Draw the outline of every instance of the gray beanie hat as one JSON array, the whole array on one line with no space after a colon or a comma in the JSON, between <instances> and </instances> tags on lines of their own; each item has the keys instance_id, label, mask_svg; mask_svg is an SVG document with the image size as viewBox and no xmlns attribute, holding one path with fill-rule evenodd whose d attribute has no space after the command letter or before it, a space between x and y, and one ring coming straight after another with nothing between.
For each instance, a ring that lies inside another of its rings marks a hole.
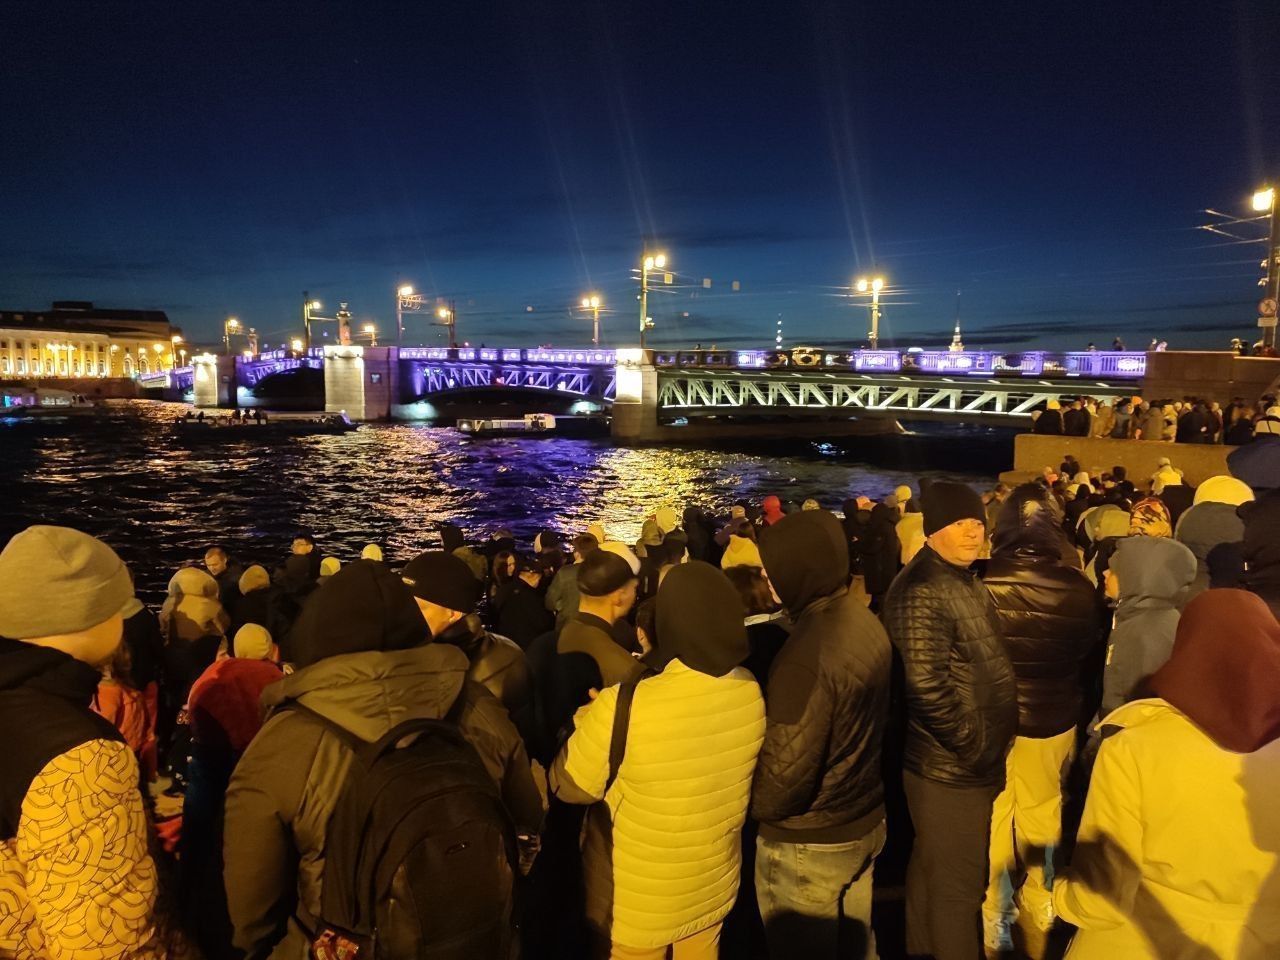
<instances>
[{"instance_id":1,"label":"gray beanie hat","mask_svg":"<svg viewBox=\"0 0 1280 960\"><path fill-rule=\"evenodd\" d=\"M135 594L129 573L118 555L104 543L82 532L66 527L35 525L15 535L0 553L0 636L20 640L81 632L103 623L123 610Z\"/></svg>"}]
</instances>

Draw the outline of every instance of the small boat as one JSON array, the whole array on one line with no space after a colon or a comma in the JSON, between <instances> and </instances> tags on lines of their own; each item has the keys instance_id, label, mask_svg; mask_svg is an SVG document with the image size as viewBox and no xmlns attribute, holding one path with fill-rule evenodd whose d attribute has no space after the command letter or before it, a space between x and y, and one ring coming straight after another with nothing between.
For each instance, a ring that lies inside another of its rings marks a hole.
<instances>
[{"instance_id":1,"label":"small boat","mask_svg":"<svg viewBox=\"0 0 1280 960\"><path fill-rule=\"evenodd\" d=\"M179 419L173 425L174 435L184 440L229 442L244 441L252 442L283 437L344 434L357 430L358 426L344 414L329 414L315 417L294 416L269 418L259 421L246 417L239 419L228 416L205 416L201 419L190 415Z\"/></svg>"},{"instance_id":2,"label":"small boat","mask_svg":"<svg viewBox=\"0 0 1280 960\"><path fill-rule=\"evenodd\" d=\"M465 435L475 438L544 436L548 435L577 437L600 436L607 435L609 428L608 420L602 417L580 416L556 416L545 413L525 414L522 419L464 418L456 421L455 428Z\"/></svg>"},{"instance_id":3,"label":"small boat","mask_svg":"<svg viewBox=\"0 0 1280 960\"><path fill-rule=\"evenodd\" d=\"M74 415L97 412L98 406L80 394L65 390L41 387L8 387L0 389L0 417L15 417L19 418Z\"/></svg>"}]
</instances>

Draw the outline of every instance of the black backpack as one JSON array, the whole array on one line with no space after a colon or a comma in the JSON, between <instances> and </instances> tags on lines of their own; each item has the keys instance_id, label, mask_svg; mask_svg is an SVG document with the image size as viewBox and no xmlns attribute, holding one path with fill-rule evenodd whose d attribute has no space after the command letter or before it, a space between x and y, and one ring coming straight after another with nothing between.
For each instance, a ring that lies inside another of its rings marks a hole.
<instances>
[{"instance_id":1,"label":"black backpack","mask_svg":"<svg viewBox=\"0 0 1280 960\"><path fill-rule=\"evenodd\" d=\"M507 960L513 940L513 891L518 861L516 835L497 788L474 748L452 722L417 718L398 725L375 743L367 743L326 718L296 703L291 707L319 721L350 748L355 755L326 833L326 854L322 880L322 913L312 934L312 955L320 960Z\"/></svg>"}]
</instances>

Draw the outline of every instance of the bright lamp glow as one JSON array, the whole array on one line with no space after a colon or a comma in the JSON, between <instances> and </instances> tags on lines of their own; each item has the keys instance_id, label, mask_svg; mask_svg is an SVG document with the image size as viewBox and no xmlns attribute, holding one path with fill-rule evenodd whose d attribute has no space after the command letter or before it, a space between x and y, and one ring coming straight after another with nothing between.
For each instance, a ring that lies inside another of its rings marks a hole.
<instances>
[{"instance_id":1,"label":"bright lamp glow","mask_svg":"<svg viewBox=\"0 0 1280 960\"><path fill-rule=\"evenodd\" d=\"M857 280L856 285L857 292L864 293L867 291L869 285L867 280L865 278Z\"/></svg>"},{"instance_id":2,"label":"bright lamp glow","mask_svg":"<svg viewBox=\"0 0 1280 960\"><path fill-rule=\"evenodd\" d=\"M878 292L884 287L884 280L881 278L875 278L871 283L871 285L873 292Z\"/></svg>"},{"instance_id":3,"label":"bright lamp glow","mask_svg":"<svg viewBox=\"0 0 1280 960\"><path fill-rule=\"evenodd\" d=\"M654 265L659 269L663 269L666 265L666 258L664 254L659 254L654 259Z\"/></svg>"},{"instance_id":4,"label":"bright lamp glow","mask_svg":"<svg viewBox=\"0 0 1280 960\"><path fill-rule=\"evenodd\" d=\"M408 297L414 295L414 288L410 285L403 285L398 290L399 297Z\"/></svg>"},{"instance_id":5,"label":"bright lamp glow","mask_svg":"<svg viewBox=\"0 0 1280 960\"><path fill-rule=\"evenodd\" d=\"M363 333L373 334L372 333L376 332L376 328L374 324L369 323L362 326Z\"/></svg>"},{"instance_id":6,"label":"bright lamp glow","mask_svg":"<svg viewBox=\"0 0 1280 960\"><path fill-rule=\"evenodd\" d=\"M647 271L653 269L655 265L655 261L653 257L646 257L643 262L644 267Z\"/></svg>"},{"instance_id":7,"label":"bright lamp glow","mask_svg":"<svg viewBox=\"0 0 1280 960\"><path fill-rule=\"evenodd\" d=\"M437 314L440 319L444 319L448 318L449 314L449 309L442 307L437 311Z\"/></svg>"},{"instance_id":8,"label":"bright lamp glow","mask_svg":"<svg viewBox=\"0 0 1280 960\"><path fill-rule=\"evenodd\" d=\"M1275 198L1275 192L1274 188L1268 187L1255 192L1252 198L1252 210L1259 212L1268 212L1272 210Z\"/></svg>"},{"instance_id":9,"label":"bright lamp glow","mask_svg":"<svg viewBox=\"0 0 1280 960\"><path fill-rule=\"evenodd\" d=\"M311 310L317 310L322 308L322 302L318 301L311 301L308 305Z\"/></svg>"},{"instance_id":10,"label":"bright lamp glow","mask_svg":"<svg viewBox=\"0 0 1280 960\"><path fill-rule=\"evenodd\" d=\"M227 326L232 329L236 329L239 325L238 319L234 317L230 317L227 321Z\"/></svg>"},{"instance_id":11,"label":"bright lamp glow","mask_svg":"<svg viewBox=\"0 0 1280 960\"><path fill-rule=\"evenodd\" d=\"M295 351L301 351L303 348L303 341L298 338L294 338L291 343L292 349Z\"/></svg>"}]
</instances>

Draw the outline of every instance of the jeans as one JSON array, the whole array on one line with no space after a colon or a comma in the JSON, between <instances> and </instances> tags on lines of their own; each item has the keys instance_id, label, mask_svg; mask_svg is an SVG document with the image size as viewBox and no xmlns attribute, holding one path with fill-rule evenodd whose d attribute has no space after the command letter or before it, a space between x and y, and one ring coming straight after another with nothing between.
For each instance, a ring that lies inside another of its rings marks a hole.
<instances>
[{"instance_id":1,"label":"jeans","mask_svg":"<svg viewBox=\"0 0 1280 960\"><path fill-rule=\"evenodd\" d=\"M904 770L904 785L915 836L907 877L907 953L914 955L932 955L938 960L976 960L983 955L981 908L988 880L988 853L993 800L999 791L993 787L958 787L931 781Z\"/></svg>"},{"instance_id":2,"label":"jeans","mask_svg":"<svg viewBox=\"0 0 1280 960\"><path fill-rule=\"evenodd\" d=\"M883 821L861 839L835 844L792 843L757 839L756 890L771 958L865 957L874 960L878 957L871 923L874 862L885 844L886 829Z\"/></svg>"}]
</instances>

